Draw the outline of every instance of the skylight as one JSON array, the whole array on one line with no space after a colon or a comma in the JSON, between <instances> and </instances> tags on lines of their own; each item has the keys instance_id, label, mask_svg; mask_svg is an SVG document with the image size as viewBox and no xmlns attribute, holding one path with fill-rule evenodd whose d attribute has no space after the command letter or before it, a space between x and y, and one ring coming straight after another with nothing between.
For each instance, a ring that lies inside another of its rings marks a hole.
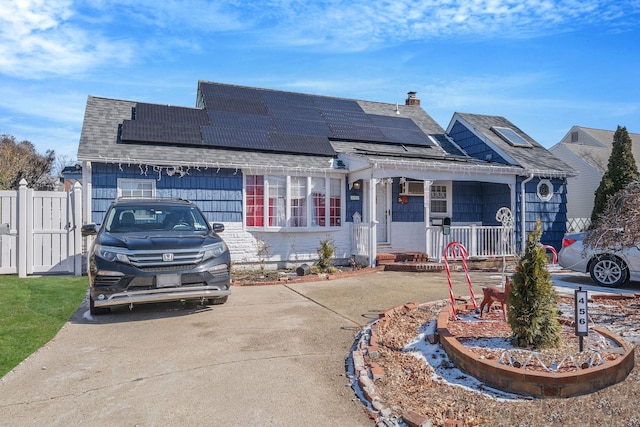
<instances>
[{"instance_id":1,"label":"skylight","mask_svg":"<svg viewBox=\"0 0 640 427\"><path fill-rule=\"evenodd\" d=\"M523 138L512 129L507 127L491 127L492 130L507 142L512 145L515 146L527 147L531 147L531 144Z\"/></svg>"}]
</instances>

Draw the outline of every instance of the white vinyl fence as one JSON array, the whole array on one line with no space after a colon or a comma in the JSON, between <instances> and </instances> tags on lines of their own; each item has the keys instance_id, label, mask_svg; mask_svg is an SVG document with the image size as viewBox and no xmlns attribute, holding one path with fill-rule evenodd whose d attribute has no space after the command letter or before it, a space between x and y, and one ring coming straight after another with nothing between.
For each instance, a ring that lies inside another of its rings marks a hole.
<instances>
[{"instance_id":1,"label":"white vinyl fence","mask_svg":"<svg viewBox=\"0 0 640 427\"><path fill-rule=\"evenodd\" d=\"M22 180L18 191L0 191L0 243L2 250L0 258L0 274L16 274L20 277L36 274L50 273L82 275L82 245L81 226L82 216L81 189L79 184L75 184L71 192L57 191L37 191L27 188L26 180Z\"/></svg>"}]
</instances>

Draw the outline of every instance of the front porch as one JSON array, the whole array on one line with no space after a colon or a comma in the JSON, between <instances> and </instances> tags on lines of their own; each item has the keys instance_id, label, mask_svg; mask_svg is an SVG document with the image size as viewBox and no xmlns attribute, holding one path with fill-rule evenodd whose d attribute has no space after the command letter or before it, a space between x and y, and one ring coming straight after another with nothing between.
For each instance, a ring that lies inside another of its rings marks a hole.
<instances>
[{"instance_id":1,"label":"front porch","mask_svg":"<svg viewBox=\"0 0 640 427\"><path fill-rule=\"evenodd\" d=\"M467 262L501 265L504 259L513 259L516 255L513 227L505 226L449 226L447 231L443 226L429 226L424 228L424 236L426 243L425 252L392 248L388 246L379 246L375 240L377 224L360 223L354 222L353 226L352 241L353 256L367 261L368 265L393 265L397 267L397 271L426 271L439 270L432 264L439 264L442 268L446 249L450 243L457 242L463 245L468 254ZM447 256L450 261L455 258L451 252Z\"/></svg>"}]
</instances>

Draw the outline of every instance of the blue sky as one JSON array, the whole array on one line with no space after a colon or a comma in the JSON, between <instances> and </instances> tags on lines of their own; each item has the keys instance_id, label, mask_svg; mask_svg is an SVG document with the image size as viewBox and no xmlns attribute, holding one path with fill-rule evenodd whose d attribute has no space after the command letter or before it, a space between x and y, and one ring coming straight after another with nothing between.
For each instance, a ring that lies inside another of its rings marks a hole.
<instances>
[{"instance_id":1,"label":"blue sky","mask_svg":"<svg viewBox=\"0 0 640 427\"><path fill-rule=\"evenodd\" d=\"M618 124L640 134L640 0L320 0L316 1L276 0L3 0L0 4L0 132L33 142L40 154L52 148L59 157L75 160L87 95L194 107L198 80L202 80L382 102L403 103L408 91L416 91L423 108L445 129L455 111L504 116L547 148L558 142L573 125L614 130Z\"/></svg>"}]
</instances>

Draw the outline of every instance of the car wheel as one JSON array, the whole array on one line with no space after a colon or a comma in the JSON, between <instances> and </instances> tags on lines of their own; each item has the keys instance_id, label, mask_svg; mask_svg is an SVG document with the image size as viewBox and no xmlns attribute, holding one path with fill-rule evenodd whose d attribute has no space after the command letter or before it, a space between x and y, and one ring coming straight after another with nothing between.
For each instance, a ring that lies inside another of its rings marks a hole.
<instances>
[{"instance_id":1,"label":"car wheel","mask_svg":"<svg viewBox=\"0 0 640 427\"><path fill-rule=\"evenodd\" d=\"M222 296L224 297L213 298L208 300L210 305L218 305L226 303L228 299L228 296Z\"/></svg>"},{"instance_id":2,"label":"car wheel","mask_svg":"<svg viewBox=\"0 0 640 427\"><path fill-rule=\"evenodd\" d=\"M590 266L590 274L593 281L600 286L609 287L618 287L628 280L628 269L625 263L620 259L611 255L600 255L593 260Z\"/></svg>"},{"instance_id":3,"label":"car wheel","mask_svg":"<svg viewBox=\"0 0 640 427\"><path fill-rule=\"evenodd\" d=\"M93 298L90 297L89 306L90 304L90 314L93 315L100 315L107 314L111 311L109 307L95 307Z\"/></svg>"}]
</instances>

